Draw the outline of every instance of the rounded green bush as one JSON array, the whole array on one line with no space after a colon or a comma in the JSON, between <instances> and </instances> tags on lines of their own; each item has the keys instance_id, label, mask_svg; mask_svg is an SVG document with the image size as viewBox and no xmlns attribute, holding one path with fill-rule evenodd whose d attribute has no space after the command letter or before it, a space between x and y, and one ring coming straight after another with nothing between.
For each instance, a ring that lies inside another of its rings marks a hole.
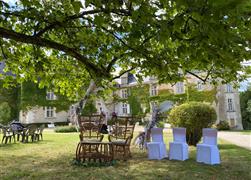
<instances>
[{"instance_id":1,"label":"rounded green bush","mask_svg":"<svg viewBox=\"0 0 251 180\"><path fill-rule=\"evenodd\" d=\"M230 127L228 122L226 121L220 121L216 126L218 130L230 130Z\"/></svg>"},{"instance_id":2,"label":"rounded green bush","mask_svg":"<svg viewBox=\"0 0 251 180\"><path fill-rule=\"evenodd\" d=\"M216 113L213 107L208 104L200 102L188 102L190 103L185 103L172 109L169 116L169 122L175 127L185 127L186 129L186 136L187 142L189 145L193 145L195 146L200 140L202 136L202 129L205 128L211 127L216 120Z\"/></svg>"},{"instance_id":3,"label":"rounded green bush","mask_svg":"<svg viewBox=\"0 0 251 180\"><path fill-rule=\"evenodd\" d=\"M57 126L54 131L57 133L64 133L77 132L77 130L75 126Z\"/></svg>"}]
</instances>

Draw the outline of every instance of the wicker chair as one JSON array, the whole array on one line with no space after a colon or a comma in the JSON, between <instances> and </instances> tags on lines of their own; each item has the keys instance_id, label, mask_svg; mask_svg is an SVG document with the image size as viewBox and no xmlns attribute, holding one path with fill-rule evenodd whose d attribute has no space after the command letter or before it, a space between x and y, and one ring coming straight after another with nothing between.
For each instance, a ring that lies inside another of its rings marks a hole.
<instances>
[{"instance_id":1,"label":"wicker chair","mask_svg":"<svg viewBox=\"0 0 251 180\"><path fill-rule=\"evenodd\" d=\"M98 116L99 115L95 115L93 116L83 116L79 117L78 121L80 129L79 128L80 133L79 137L80 141L77 146L76 151L76 159L85 161L87 159L91 160L92 159L96 159L100 156L99 152L102 152L102 148L103 146L107 148L109 147L106 145L102 145L100 144L103 138L103 136L100 132L101 127L102 117Z\"/></svg>"},{"instance_id":2,"label":"wicker chair","mask_svg":"<svg viewBox=\"0 0 251 180\"><path fill-rule=\"evenodd\" d=\"M116 159L120 159L127 160L131 155L130 146L133 135L135 125L132 120L134 119L131 117L117 117L117 120L115 121L115 125L113 125L112 130L112 135L111 133L108 137L110 143L111 142L113 146L113 151L115 160Z\"/></svg>"},{"instance_id":3,"label":"wicker chair","mask_svg":"<svg viewBox=\"0 0 251 180\"><path fill-rule=\"evenodd\" d=\"M79 138L80 136L80 141L97 141L101 142L103 138L103 136L100 132L102 120L102 117L98 115L93 115L91 116L81 116L78 121L80 129L79 128L80 132Z\"/></svg>"}]
</instances>

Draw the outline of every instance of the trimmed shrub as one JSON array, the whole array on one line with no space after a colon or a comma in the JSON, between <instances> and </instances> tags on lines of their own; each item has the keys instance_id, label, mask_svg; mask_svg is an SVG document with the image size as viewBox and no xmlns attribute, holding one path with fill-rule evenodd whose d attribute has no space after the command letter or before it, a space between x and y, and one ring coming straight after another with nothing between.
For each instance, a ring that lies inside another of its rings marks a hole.
<instances>
[{"instance_id":1,"label":"trimmed shrub","mask_svg":"<svg viewBox=\"0 0 251 180\"><path fill-rule=\"evenodd\" d=\"M4 102L0 104L0 123L5 124L5 125L9 123L11 120L11 108L7 102Z\"/></svg>"},{"instance_id":2,"label":"trimmed shrub","mask_svg":"<svg viewBox=\"0 0 251 180\"><path fill-rule=\"evenodd\" d=\"M230 130L230 127L228 122L226 121L220 121L216 126L217 129L220 130Z\"/></svg>"},{"instance_id":3,"label":"trimmed shrub","mask_svg":"<svg viewBox=\"0 0 251 180\"><path fill-rule=\"evenodd\" d=\"M185 103L172 109L169 116L169 122L175 127L185 127L186 129L186 136L187 142L189 145L193 145L195 146L200 140L202 136L202 129L205 128L211 127L216 120L216 113L213 107L208 104L200 102L188 102L190 103Z\"/></svg>"},{"instance_id":4,"label":"trimmed shrub","mask_svg":"<svg viewBox=\"0 0 251 180\"><path fill-rule=\"evenodd\" d=\"M66 133L73 132L77 132L77 130L75 126L57 126L54 131L57 133Z\"/></svg>"},{"instance_id":5,"label":"trimmed shrub","mask_svg":"<svg viewBox=\"0 0 251 180\"><path fill-rule=\"evenodd\" d=\"M97 110L93 100L91 99L89 99L86 103L83 110L81 112L82 115L89 115L97 113Z\"/></svg>"},{"instance_id":6,"label":"trimmed shrub","mask_svg":"<svg viewBox=\"0 0 251 180\"><path fill-rule=\"evenodd\" d=\"M166 127L165 126L164 127L165 123L164 121L159 121L158 123L157 121L157 125L156 123L157 127L162 128Z\"/></svg>"}]
</instances>

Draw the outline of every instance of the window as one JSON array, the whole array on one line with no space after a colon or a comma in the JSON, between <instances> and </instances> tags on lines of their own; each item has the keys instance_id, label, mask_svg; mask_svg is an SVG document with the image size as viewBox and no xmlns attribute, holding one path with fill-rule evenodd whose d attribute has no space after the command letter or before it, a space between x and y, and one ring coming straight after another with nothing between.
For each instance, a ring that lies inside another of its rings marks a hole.
<instances>
[{"instance_id":1,"label":"window","mask_svg":"<svg viewBox=\"0 0 251 180\"><path fill-rule=\"evenodd\" d=\"M121 84L124 85L122 84L127 84L128 82L128 77L127 76L125 77L121 77Z\"/></svg>"},{"instance_id":2,"label":"window","mask_svg":"<svg viewBox=\"0 0 251 180\"><path fill-rule=\"evenodd\" d=\"M56 117L56 115L55 108L53 107L45 107L45 118L51 118Z\"/></svg>"},{"instance_id":3,"label":"window","mask_svg":"<svg viewBox=\"0 0 251 180\"><path fill-rule=\"evenodd\" d=\"M150 76L149 79L151 81L157 80L158 79L154 76Z\"/></svg>"},{"instance_id":4,"label":"window","mask_svg":"<svg viewBox=\"0 0 251 180\"><path fill-rule=\"evenodd\" d=\"M202 83L203 82L199 81L197 83L197 90L202 90Z\"/></svg>"},{"instance_id":5,"label":"window","mask_svg":"<svg viewBox=\"0 0 251 180\"><path fill-rule=\"evenodd\" d=\"M226 90L228 93L233 92L233 89L231 84L227 84L226 86Z\"/></svg>"},{"instance_id":6,"label":"window","mask_svg":"<svg viewBox=\"0 0 251 180\"><path fill-rule=\"evenodd\" d=\"M127 89L123 89L121 90L122 94L122 98L127 98L128 96L128 90Z\"/></svg>"},{"instance_id":7,"label":"window","mask_svg":"<svg viewBox=\"0 0 251 180\"><path fill-rule=\"evenodd\" d=\"M176 85L176 93L180 94L184 93L184 86L183 82L178 82Z\"/></svg>"},{"instance_id":8,"label":"window","mask_svg":"<svg viewBox=\"0 0 251 180\"><path fill-rule=\"evenodd\" d=\"M46 98L48 100L55 100L56 98L56 94L55 96L54 92L51 91L47 91Z\"/></svg>"},{"instance_id":9,"label":"window","mask_svg":"<svg viewBox=\"0 0 251 180\"><path fill-rule=\"evenodd\" d=\"M129 114L130 110L130 108L129 104L125 103L123 103L122 106L122 113L125 114Z\"/></svg>"},{"instance_id":10,"label":"window","mask_svg":"<svg viewBox=\"0 0 251 180\"><path fill-rule=\"evenodd\" d=\"M228 111L234 111L233 102L234 101L230 98L227 100L228 104Z\"/></svg>"},{"instance_id":11,"label":"window","mask_svg":"<svg viewBox=\"0 0 251 180\"><path fill-rule=\"evenodd\" d=\"M150 94L152 96L156 96L157 94L157 85L151 85Z\"/></svg>"},{"instance_id":12,"label":"window","mask_svg":"<svg viewBox=\"0 0 251 180\"><path fill-rule=\"evenodd\" d=\"M71 115L75 114L76 110L74 105L73 104L70 108L70 115Z\"/></svg>"}]
</instances>

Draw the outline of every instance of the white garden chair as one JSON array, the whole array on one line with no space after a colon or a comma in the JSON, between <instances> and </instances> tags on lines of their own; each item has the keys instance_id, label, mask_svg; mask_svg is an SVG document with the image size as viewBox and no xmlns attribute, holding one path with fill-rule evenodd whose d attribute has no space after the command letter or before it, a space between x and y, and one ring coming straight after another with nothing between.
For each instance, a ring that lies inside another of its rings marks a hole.
<instances>
[{"instance_id":1,"label":"white garden chair","mask_svg":"<svg viewBox=\"0 0 251 180\"><path fill-rule=\"evenodd\" d=\"M213 165L214 164L220 164L220 155L219 150L217 144L217 130L215 129L208 128L204 128L203 131L203 143L201 144L197 144L197 162L202 162L204 163Z\"/></svg>"},{"instance_id":2,"label":"white garden chair","mask_svg":"<svg viewBox=\"0 0 251 180\"><path fill-rule=\"evenodd\" d=\"M148 157L148 159L155 159L159 160L167 157L166 145L165 144L163 138L163 129L161 128L152 128L151 130L151 134L152 142L147 143Z\"/></svg>"},{"instance_id":3,"label":"white garden chair","mask_svg":"<svg viewBox=\"0 0 251 180\"><path fill-rule=\"evenodd\" d=\"M183 161L187 159L188 159L188 144L186 142L186 129L184 128L173 128L173 135L174 141L169 143L169 158L170 160L174 159L175 160L179 160Z\"/></svg>"}]
</instances>

